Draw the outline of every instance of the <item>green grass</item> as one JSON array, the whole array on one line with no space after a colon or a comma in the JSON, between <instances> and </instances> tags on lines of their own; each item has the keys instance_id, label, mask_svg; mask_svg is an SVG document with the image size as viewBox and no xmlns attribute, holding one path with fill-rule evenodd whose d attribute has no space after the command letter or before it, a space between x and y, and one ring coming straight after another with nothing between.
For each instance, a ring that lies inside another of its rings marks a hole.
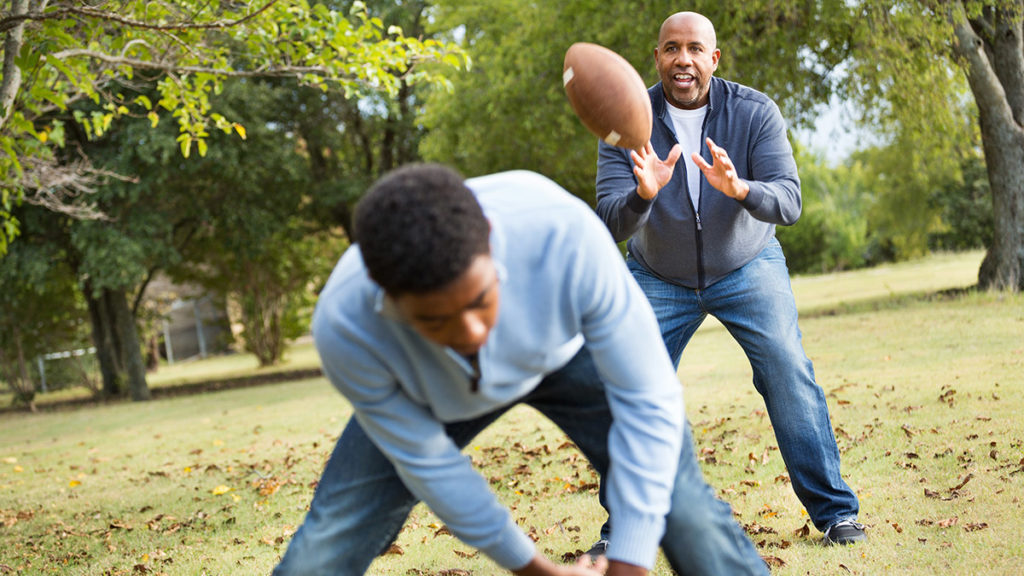
<instances>
[{"instance_id":1,"label":"green grass","mask_svg":"<svg viewBox=\"0 0 1024 576\"><path fill-rule=\"evenodd\" d=\"M827 397L843 459L843 474L861 497L861 520L869 525L869 543L849 548L822 548L787 480L762 403L750 384L750 368L738 347L718 324L708 322L686 350L679 372L707 478L733 506L775 574L1018 574L1024 555L1024 488L1024 295L972 294L928 295L973 283L980 254L938 256L893 267L794 280L805 344ZM351 409L323 378L134 404L126 403L36 414L4 413L0 423L0 574L265 574L270 570L303 516L319 472ZM592 492L594 475L559 431L528 408L515 408L466 450L525 529L536 537L540 549L555 559L589 547L604 516ZM377 560L369 573L390 575L497 574L494 564L448 535L426 507L416 507L393 552ZM256 369L241 355L161 368L154 386L245 374ZM295 365L315 364L315 353L305 344L291 353ZM661 559L655 574L669 573Z\"/></svg>"}]
</instances>

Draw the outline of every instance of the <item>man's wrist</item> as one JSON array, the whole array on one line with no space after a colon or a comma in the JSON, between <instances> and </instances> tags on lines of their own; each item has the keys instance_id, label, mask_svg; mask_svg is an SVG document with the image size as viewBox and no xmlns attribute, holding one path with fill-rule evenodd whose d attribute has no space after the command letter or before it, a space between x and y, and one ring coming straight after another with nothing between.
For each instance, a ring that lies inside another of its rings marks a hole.
<instances>
[{"instance_id":1,"label":"man's wrist","mask_svg":"<svg viewBox=\"0 0 1024 576\"><path fill-rule=\"evenodd\" d=\"M645 191L642 185L638 184L635 192L637 196L646 201L650 202L657 195L657 191L650 193Z\"/></svg>"},{"instance_id":2,"label":"man's wrist","mask_svg":"<svg viewBox=\"0 0 1024 576\"><path fill-rule=\"evenodd\" d=\"M734 199L741 202L745 200L750 191L750 187L748 183L741 179L737 179L737 183L735 187L734 186L735 192L733 196Z\"/></svg>"}]
</instances>

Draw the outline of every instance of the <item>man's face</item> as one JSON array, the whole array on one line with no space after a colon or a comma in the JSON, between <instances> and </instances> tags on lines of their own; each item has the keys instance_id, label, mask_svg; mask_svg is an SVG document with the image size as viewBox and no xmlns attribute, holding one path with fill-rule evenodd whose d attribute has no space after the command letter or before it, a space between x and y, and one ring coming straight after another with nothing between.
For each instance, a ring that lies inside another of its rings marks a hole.
<instances>
[{"instance_id":1,"label":"man's face","mask_svg":"<svg viewBox=\"0 0 1024 576\"><path fill-rule=\"evenodd\" d=\"M404 294L393 299L401 315L424 337L440 345L448 347L465 356L474 355L484 345L497 320L500 288L498 276L493 260L489 255L481 255L476 257L465 272L448 285L435 291L419 294Z\"/></svg>"},{"instance_id":2,"label":"man's face","mask_svg":"<svg viewBox=\"0 0 1024 576\"><path fill-rule=\"evenodd\" d=\"M711 78L717 67L720 52L716 47L716 39L713 26L707 19L692 13L675 14L664 22L660 33L658 44L654 54L657 68L662 82L665 96L669 103L681 109L695 109L707 104Z\"/></svg>"}]
</instances>

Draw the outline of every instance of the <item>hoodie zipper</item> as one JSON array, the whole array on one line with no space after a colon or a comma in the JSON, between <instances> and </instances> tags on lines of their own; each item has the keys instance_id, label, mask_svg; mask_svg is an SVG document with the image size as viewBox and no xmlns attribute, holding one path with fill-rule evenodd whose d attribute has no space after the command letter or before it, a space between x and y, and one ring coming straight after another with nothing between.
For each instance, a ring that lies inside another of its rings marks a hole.
<instances>
[{"instance_id":1,"label":"hoodie zipper","mask_svg":"<svg viewBox=\"0 0 1024 576\"><path fill-rule=\"evenodd\" d=\"M705 286L705 272L703 258L703 242L702 237L703 225L700 215L700 207L703 201L704 179L702 173L698 180L698 195L697 204L694 208L695 222L695 236L698 283L697 290L703 290ZM701 152L706 144L706 133L708 118L712 111L710 98L707 107L708 108L703 121L702 126L700 145Z\"/></svg>"}]
</instances>

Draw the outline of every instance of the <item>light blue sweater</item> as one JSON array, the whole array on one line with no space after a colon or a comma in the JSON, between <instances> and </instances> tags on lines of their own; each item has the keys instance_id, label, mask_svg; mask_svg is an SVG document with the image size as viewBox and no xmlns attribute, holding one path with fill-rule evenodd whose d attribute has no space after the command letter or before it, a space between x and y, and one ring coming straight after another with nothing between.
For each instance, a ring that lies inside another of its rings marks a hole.
<instances>
[{"instance_id":1,"label":"light blue sweater","mask_svg":"<svg viewBox=\"0 0 1024 576\"><path fill-rule=\"evenodd\" d=\"M683 435L682 390L661 339L653 313L605 227L587 205L538 173L515 171L468 180L491 224L491 254L498 267L501 286L498 320L479 356L481 375L477 392L470 392L470 366L455 353L423 338L399 317L391 301L367 276L357 244L344 254L322 292L313 320L313 335L328 378L353 405L354 415L373 441L392 462L410 491L432 509L462 541L483 551L505 569L519 569L535 555L534 545L444 431L444 423L472 418L513 403L537 386L544 376L566 365L584 345L590 350L605 384L614 420L609 436L608 502L614 526L608 557L652 568L663 531Z\"/></svg>"}]
</instances>

